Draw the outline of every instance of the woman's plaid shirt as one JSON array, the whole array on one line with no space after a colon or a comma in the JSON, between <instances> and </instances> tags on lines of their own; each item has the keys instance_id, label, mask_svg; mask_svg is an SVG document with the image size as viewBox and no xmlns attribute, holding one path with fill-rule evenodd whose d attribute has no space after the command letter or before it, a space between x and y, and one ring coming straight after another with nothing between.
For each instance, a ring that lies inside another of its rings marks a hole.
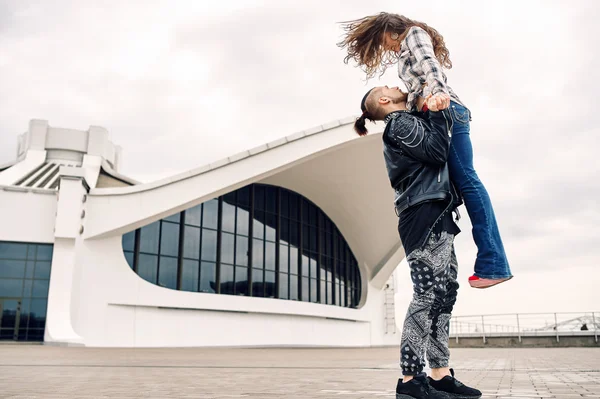
<instances>
[{"instance_id":1,"label":"woman's plaid shirt","mask_svg":"<svg viewBox=\"0 0 600 399\"><path fill-rule=\"evenodd\" d=\"M449 95L452 100L464 106L458 97L446 83L447 79L440 64L435 55L433 45L430 36L426 31L419 27L413 26L409 30L401 45L398 66L398 70L399 76L406 86L408 91L407 110L414 111L415 103L418 96L426 96L430 94L445 93Z\"/></svg>"}]
</instances>

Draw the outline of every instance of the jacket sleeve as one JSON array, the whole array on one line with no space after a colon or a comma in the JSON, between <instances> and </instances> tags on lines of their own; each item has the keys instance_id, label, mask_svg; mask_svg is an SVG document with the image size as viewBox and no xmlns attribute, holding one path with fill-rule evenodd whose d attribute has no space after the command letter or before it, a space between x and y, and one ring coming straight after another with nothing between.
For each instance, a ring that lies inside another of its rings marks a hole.
<instances>
[{"instance_id":1,"label":"jacket sleeve","mask_svg":"<svg viewBox=\"0 0 600 399\"><path fill-rule=\"evenodd\" d=\"M442 93L449 94L449 93L442 74L442 68L434 53L434 48L429 34L421 28L415 26L410 29L405 40L409 50L414 56L425 74L427 84L430 88L432 94Z\"/></svg>"},{"instance_id":2,"label":"jacket sleeve","mask_svg":"<svg viewBox=\"0 0 600 399\"><path fill-rule=\"evenodd\" d=\"M428 111L428 121L410 114L406 114L393 120L387 134L391 144L395 146L405 154L419 161L426 163L440 165L446 163L448 157L451 137L452 122L448 109L438 112Z\"/></svg>"}]
</instances>

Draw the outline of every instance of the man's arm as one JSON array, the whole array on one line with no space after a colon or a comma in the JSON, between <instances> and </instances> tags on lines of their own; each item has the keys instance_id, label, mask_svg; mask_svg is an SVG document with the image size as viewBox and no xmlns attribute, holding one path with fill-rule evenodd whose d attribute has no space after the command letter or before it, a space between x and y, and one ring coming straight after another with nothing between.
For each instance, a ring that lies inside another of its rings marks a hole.
<instances>
[{"instance_id":1,"label":"man's arm","mask_svg":"<svg viewBox=\"0 0 600 399\"><path fill-rule=\"evenodd\" d=\"M446 162L448 157L450 144L450 133L452 126L452 121L447 110L436 112L428 111L428 121L412 115L408 116L407 114L393 120L387 134L393 144L399 148L406 154L416 159L425 163L442 165Z\"/></svg>"}]
</instances>

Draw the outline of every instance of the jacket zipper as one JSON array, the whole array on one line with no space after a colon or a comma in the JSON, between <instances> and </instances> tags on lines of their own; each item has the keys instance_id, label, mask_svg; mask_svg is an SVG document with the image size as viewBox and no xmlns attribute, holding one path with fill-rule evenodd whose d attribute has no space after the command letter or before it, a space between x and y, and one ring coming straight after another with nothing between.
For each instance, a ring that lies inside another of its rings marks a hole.
<instances>
[{"instance_id":1,"label":"jacket zipper","mask_svg":"<svg viewBox=\"0 0 600 399\"><path fill-rule=\"evenodd\" d=\"M452 134L452 130L451 130L453 126L452 122L449 127L447 116L442 112L442 114L445 120L447 128L448 133L450 136L451 138ZM438 183L442 182L441 181L441 174L442 168L440 167L438 174Z\"/></svg>"}]
</instances>

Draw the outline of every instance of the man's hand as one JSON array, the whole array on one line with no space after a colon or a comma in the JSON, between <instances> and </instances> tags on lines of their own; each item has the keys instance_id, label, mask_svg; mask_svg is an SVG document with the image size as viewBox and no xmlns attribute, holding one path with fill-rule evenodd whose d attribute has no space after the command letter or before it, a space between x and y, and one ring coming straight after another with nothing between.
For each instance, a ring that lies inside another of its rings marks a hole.
<instances>
[{"instance_id":1,"label":"man's hand","mask_svg":"<svg viewBox=\"0 0 600 399\"><path fill-rule=\"evenodd\" d=\"M450 96L444 93L438 93L432 97L428 97L426 101L428 109L432 111L439 111L448 108L450 104Z\"/></svg>"}]
</instances>

